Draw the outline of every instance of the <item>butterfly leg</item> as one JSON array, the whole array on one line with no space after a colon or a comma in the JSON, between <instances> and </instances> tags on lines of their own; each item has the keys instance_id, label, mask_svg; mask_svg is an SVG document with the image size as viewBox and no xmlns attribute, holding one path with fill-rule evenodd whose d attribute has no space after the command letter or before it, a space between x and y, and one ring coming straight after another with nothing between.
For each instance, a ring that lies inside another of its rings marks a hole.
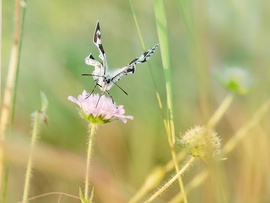
<instances>
[{"instance_id":1,"label":"butterfly leg","mask_svg":"<svg viewBox=\"0 0 270 203\"><path fill-rule=\"evenodd\" d=\"M113 98L110 93L106 90L107 91L102 92L100 96L99 97L99 98L95 107L97 107L99 103L101 96L103 96L105 92L106 92L111 99L114 104L116 104L114 100L113 99ZM98 85L98 84L97 83L97 85Z\"/></svg>"},{"instance_id":2,"label":"butterfly leg","mask_svg":"<svg viewBox=\"0 0 270 203\"><path fill-rule=\"evenodd\" d=\"M96 109L98 105L101 97L104 93L103 92L100 96L99 94L99 98L95 107Z\"/></svg>"},{"instance_id":3,"label":"butterfly leg","mask_svg":"<svg viewBox=\"0 0 270 203\"><path fill-rule=\"evenodd\" d=\"M113 98L110 93L106 90L105 92L108 94L114 104L116 104L113 99Z\"/></svg>"},{"instance_id":4,"label":"butterfly leg","mask_svg":"<svg viewBox=\"0 0 270 203\"><path fill-rule=\"evenodd\" d=\"M100 96L99 94L99 98L95 107L97 107L99 103L100 99L104 94L106 92L102 92ZM108 93L111 99L112 99L111 95L107 92L109 91L106 91L107 95Z\"/></svg>"},{"instance_id":5,"label":"butterfly leg","mask_svg":"<svg viewBox=\"0 0 270 203\"><path fill-rule=\"evenodd\" d=\"M97 82L94 87L93 88L93 89L90 94L87 95L85 99L86 99L92 95L97 86L100 86Z\"/></svg>"}]
</instances>

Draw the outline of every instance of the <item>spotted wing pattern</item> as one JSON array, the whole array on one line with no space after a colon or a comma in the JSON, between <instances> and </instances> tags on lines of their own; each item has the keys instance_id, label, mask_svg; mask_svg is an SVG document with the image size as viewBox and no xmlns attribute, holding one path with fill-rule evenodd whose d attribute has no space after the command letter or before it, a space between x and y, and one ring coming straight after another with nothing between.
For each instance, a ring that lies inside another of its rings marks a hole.
<instances>
[{"instance_id":1,"label":"spotted wing pattern","mask_svg":"<svg viewBox=\"0 0 270 203\"><path fill-rule=\"evenodd\" d=\"M114 74L113 76L112 74L112 82L114 83L120 80L122 76L132 74L134 74L136 69L136 64L141 63L147 62L150 58L150 56L154 53L158 46L158 44L156 44L150 49L145 52L139 57L138 57L133 60L126 66L115 71Z\"/></svg>"},{"instance_id":2,"label":"spotted wing pattern","mask_svg":"<svg viewBox=\"0 0 270 203\"><path fill-rule=\"evenodd\" d=\"M100 62L96 60L95 59L91 53L85 59L85 63L88 65L94 66L95 68L91 75L96 82L96 86L99 86L102 91L105 91L101 88L104 88L105 82L104 84L104 79L106 76L107 71L108 73L108 68L107 61L105 53L101 40L101 36L100 25L98 21L97 23L94 34L93 39L94 44L95 44L99 51L99 58L103 61L101 62Z\"/></svg>"}]
</instances>

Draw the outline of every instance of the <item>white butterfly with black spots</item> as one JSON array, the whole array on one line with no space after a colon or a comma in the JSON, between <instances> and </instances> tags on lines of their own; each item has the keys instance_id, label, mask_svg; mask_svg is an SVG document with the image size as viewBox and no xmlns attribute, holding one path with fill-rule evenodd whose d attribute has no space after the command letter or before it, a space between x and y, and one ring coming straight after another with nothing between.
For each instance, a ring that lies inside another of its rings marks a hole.
<instances>
[{"instance_id":1,"label":"white butterfly with black spots","mask_svg":"<svg viewBox=\"0 0 270 203\"><path fill-rule=\"evenodd\" d=\"M134 59L127 65L121 68L114 70L110 70L108 66L106 56L101 40L101 34L99 22L97 22L96 28L94 33L93 40L94 44L95 44L99 51L99 57L101 60L101 62L95 60L92 54L90 54L85 58L85 62L87 65L94 66L94 71L90 74L81 74L84 76L92 76L94 80L96 83L90 95L92 94L97 86L101 89L103 95L105 91L111 98L112 98L108 91L110 90L113 85L114 85L118 86L127 96L127 93L119 86L115 83L118 81L125 75L134 74L136 68L136 64L141 63L143 63L149 60L150 56L154 53L158 46L158 44L154 45L153 47L142 54L141 56Z\"/></svg>"}]
</instances>

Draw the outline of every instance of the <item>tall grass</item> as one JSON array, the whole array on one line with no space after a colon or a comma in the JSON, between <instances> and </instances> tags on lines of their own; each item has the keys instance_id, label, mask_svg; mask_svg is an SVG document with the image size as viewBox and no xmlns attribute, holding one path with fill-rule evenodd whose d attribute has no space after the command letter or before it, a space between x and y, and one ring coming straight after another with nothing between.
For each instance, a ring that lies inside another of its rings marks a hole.
<instances>
[{"instance_id":1,"label":"tall grass","mask_svg":"<svg viewBox=\"0 0 270 203\"><path fill-rule=\"evenodd\" d=\"M165 126L166 129L170 129L167 132L168 141L170 148L172 158L174 162L176 172L180 171L176 157L176 153L174 147L176 138L175 137L175 132L173 112L173 99L172 92L171 77L171 73L170 69L171 69L169 53L168 36L167 20L166 15L164 2L155 0L154 2L155 14L157 29L160 45L163 68L164 72L165 80L167 103L167 117L166 122L167 126ZM183 184L181 176L179 176L178 179L179 184L181 193L183 193L184 198L184 202L187 202L185 195Z\"/></svg>"},{"instance_id":2,"label":"tall grass","mask_svg":"<svg viewBox=\"0 0 270 203\"><path fill-rule=\"evenodd\" d=\"M20 59L22 43L23 30L24 26L25 14L26 8L22 7L21 1L17 0L19 1L15 1L15 19L14 40L11 52L7 79L5 89L3 102L1 101L1 110L0 133L0 140L3 146L8 129L8 125L12 131L14 119L17 90L17 84L18 80ZM0 149L0 173L1 195L0 201L5 202L6 198L6 194L8 178L9 174L9 165L8 160L5 160L5 155L2 146ZM2 9L2 0L1 2L1 11ZM1 69L2 67L2 60L1 62Z\"/></svg>"}]
</instances>

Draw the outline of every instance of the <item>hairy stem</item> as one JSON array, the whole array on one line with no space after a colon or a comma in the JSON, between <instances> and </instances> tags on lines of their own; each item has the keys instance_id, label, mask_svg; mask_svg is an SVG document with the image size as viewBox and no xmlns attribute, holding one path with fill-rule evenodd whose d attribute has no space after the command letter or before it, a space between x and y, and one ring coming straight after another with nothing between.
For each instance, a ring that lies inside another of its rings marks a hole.
<instances>
[{"instance_id":1,"label":"hairy stem","mask_svg":"<svg viewBox=\"0 0 270 203\"><path fill-rule=\"evenodd\" d=\"M178 179L178 177L182 175L190 166L195 159L196 158L192 157L190 159L181 170L174 175L167 183L163 186L154 194L147 200L144 202L147 203L154 201L153 200L166 190L169 186L173 184L174 181Z\"/></svg>"},{"instance_id":2,"label":"hairy stem","mask_svg":"<svg viewBox=\"0 0 270 203\"><path fill-rule=\"evenodd\" d=\"M31 144L30 153L29 155L27 167L25 180L23 196L23 203L24 203L28 202L28 198L30 185L31 176L33 159L33 153L34 149L38 136L40 122L40 118L41 114L39 112L35 112L34 115L34 125L32 135Z\"/></svg>"},{"instance_id":3,"label":"hairy stem","mask_svg":"<svg viewBox=\"0 0 270 203\"><path fill-rule=\"evenodd\" d=\"M85 191L84 196L87 201L89 198L89 183L90 167L91 157L92 151L94 140L94 138L95 130L97 126L95 124L91 124L89 125L90 129L90 133L88 142L87 157L86 173L85 178Z\"/></svg>"}]
</instances>

